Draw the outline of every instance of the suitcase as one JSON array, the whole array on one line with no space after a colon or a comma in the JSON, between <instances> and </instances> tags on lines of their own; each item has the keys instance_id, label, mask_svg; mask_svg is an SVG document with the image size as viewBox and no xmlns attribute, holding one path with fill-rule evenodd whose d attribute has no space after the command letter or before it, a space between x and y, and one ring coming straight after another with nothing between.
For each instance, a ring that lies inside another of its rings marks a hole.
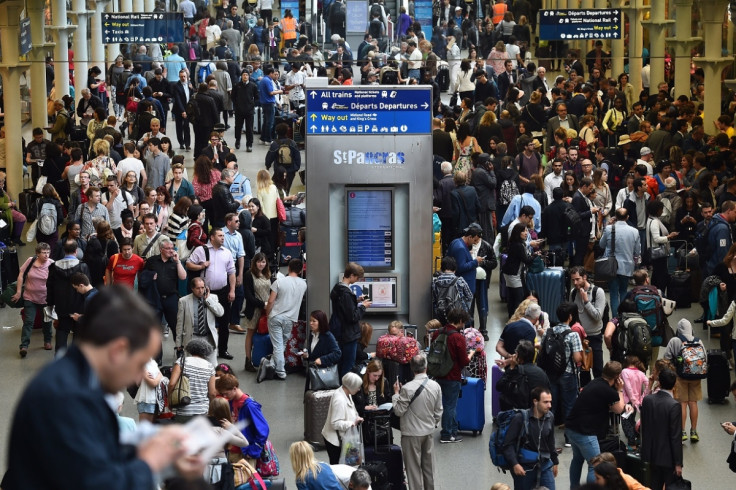
<instances>
[{"instance_id":1,"label":"suitcase","mask_svg":"<svg viewBox=\"0 0 736 490\"><path fill-rule=\"evenodd\" d=\"M371 480L371 488L375 490L389 490L393 487L389 482L388 466L382 462L370 462L372 463L367 463L361 466L361 468L368 472Z\"/></svg>"},{"instance_id":2,"label":"suitcase","mask_svg":"<svg viewBox=\"0 0 736 490\"><path fill-rule=\"evenodd\" d=\"M261 106L256 106L254 109L254 127L253 132L260 135L263 125L263 110Z\"/></svg>"},{"instance_id":3,"label":"suitcase","mask_svg":"<svg viewBox=\"0 0 736 490\"><path fill-rule=\"evenodd\" d=\"M285 363L285 369L287 373L302 372L304 371L303 357L299 353L304 347L306 339L306 321L297 321L293 323L290 337L286 344L284 353Z\"/></svg>"},{"instance_id":4,"label":"suitcase","mask_svg":"<svg viewBox=\"0 0 736 490\"><path fill-rule=\"evenodd\" d=\"M0 285L2 290L6 289L8 284L16 282L20 270L17 249L3 248L0 254Z\"/></svg>"},{"instance_id":5,"label":"suitcase","mask_svg":"<svg viewBox=\"0 0 736 490\"><path fill-rule=\"evenodd\" d=\"M413 380L414 376L410 368L409 364L403 364L384 358L379 358L382 363L384 370L384 376L392 386L398 377L401 384L405 384L410 381Z\"/></svg>"},{"instance_id":6,"label":"suitcase","mask_svg":"<svg viewBox=\"0 0 736 490\"><path fill-rule=\"evenodd\" d=\"M36 193L33 189L26 189L20 193L19 192L18 201L19 210L24 216L29 217L31 209L35 206L36 200L41 197L41 194Z\"/></svg>"},{"instance_id":7,"label":"suitcase","mask_svg":"<svg viewBox=\"0 0 736 490\"><path fill-rule=\"evenodd\" d=\"M461 391L456 410L456 418L459 430L466 431L472 431L474 436L481 434L485 425L485 383L481 380L477 378L466 378L467 383L462 386Z\"/></svg>"},{"instance_id":8,"label":"suitcase","mask_svg":"<svg viewBox=\"0 0 736 490\"><path fill-rule=\"evenodd\" d=\"M393 490L400 490L406 488L404 474L402 451L400 446L393 444L387 447L377 449L369 445L365 445L365 458L366 464L382 462L387 465L389 482Z\"/></svg>"},{"instance_id":9,"label":"suitcase","mask_svg":"<svg viewBox=\"0 0 736 490\"><path fill-rule=\"evenodd\" d=\"M682 308L685 309L691 307L692 299L692 274L688 271L680 271L678 270L671 274L669 283L667 287L667 298L676 302L678 309Z\"/></svg>"},{"instance_id":10,"label":"suitcase","mask_svg":"<svg viewBox=\"0 0 736 490\"><path fill-rule=\"evenodd\" d=\"M252 364L257 367L259 366L262 359L273 352L273 348L271 342L269 334L260 334L256 333L253 338L253 346L251 356Z\"/></svg>"},{"instance_id":11,"label":"suitcase","mask_svg":"<svg viewBox=\"0 0 736 490\"><path fill-rule=\"evenodd\" d=\"M318 450L324 448L324 439L321 433L326 421L331 400L334 390L312 391L305 391L304 400L304 440Z\"/></svg>"},{"instance_id":12,"label":"suitcase","mask_svg":"<svg viewBox=\"0 0 736 490\"><path fill-rule=\"evenodd\" d=\"M731 381L730 380L730 368L726 354L720 350L707 350L707 364L708 368L707 377L707 388L708 404L718 403L719 404L727 403L727 399L729 394Z\"/></svg>"},{"instance_id":13,"label":"suitcase","mask_svg":"<svg viewBox=\"0 0 736 490\"><path fill-rule=\"evenodd\" d=\"M440 92L446 92L449 90L450 82L450 74L449 67L442 65L438 70L435 80L439 86Z\"/></svg>"},{"instance_id":14,"label":"suitcase","mask_svg":"<svg viewBox=\"0 0 736 490\"><path fill-rule=\"evenodd\" d=\"M393 432L391 424L392 412L388 410L381 410L377 411L367 410L364 413L364 421L361 425L363 436L364 446L371 447L379 451L387 451L388 447L393 444Z\"/></svg>"},{"instance_id":15,"label":"suitcase","mask_svg":"<svg viewBox=\"0 0 736 490\"><path fill-rule=\"evenodd\" d=\"M505 279L503 273L499 273L499 296L502 303L505 303L507 300L507 291ZM504 253L501 253L500 267L502 268L506 261L508 256Z\"/></svg>"},{"instance_id":16,"label":"suitcase","mask_svg":"<svg viewBox=\"0 0 736 490\"><path fill-rule=\"evenodd\" d=\"M624 472L634 478L640 483L646 487L651 487L651 471L650 464L642 460L640 454L636 453L629 453L627 452L625 456L625 461Z\"/></svg>"},{"instance_id":17,"label":"suitcase","mask_svg":"<svg viewBox=\"0 0 736 490\"><path fill-rule=\"evenodd\" d=\"M299 241L299 233L300 227L296 226L288 226L280 225L280 264L286 266L292 258L300 258L303 243Z\"/></svg>"},{"instance_id":18,"label":"suitcase","mask_svg":"<svg viewBox=\"0 0 736 490\"><path fill-rule=\"evenodd\" d=\"M564 301L566 280L565 277L565 270L560 267L547 268L541 273L527 273L527 288L530 290L536 290L540 299L540 308L549 314L550 322L557 323L556 311L557 307Z\"/></svg>"},{"instance_id":19,"label":"suitcase","mask_svg":"<svg viewBox=\"0 0 736 490\"><path fill-rule=\"evenodd\" d=\"M606 439L598 440L600 453L609 452L613 454L616 460L616 466L620 468L626 468L626 445L617 435L612 437L607 437Z\"/></svg>"},{"instance_id":20,"label":"suitcase","mask_svg":"<svg viewBox=\"0 0 736 490\"><path fill-rule=\"evenodd\" d=\"M491 369L491 381L492 391L491 395L492 405L492 416L495 418L500 411L500 394L496 387L497 382L500 380L504 373L500 367L493 362Z\"/></svg>"}]
</instances>

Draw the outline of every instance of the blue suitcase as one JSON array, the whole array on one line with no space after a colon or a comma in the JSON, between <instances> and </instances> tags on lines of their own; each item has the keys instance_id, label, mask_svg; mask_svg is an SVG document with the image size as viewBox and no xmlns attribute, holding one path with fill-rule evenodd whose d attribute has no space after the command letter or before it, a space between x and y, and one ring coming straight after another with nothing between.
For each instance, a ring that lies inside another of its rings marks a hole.
<instances>
[{"instance_id":1,"label":"blue suitcase","mask_svg":"<svg viewBox=\"0 0 736 490\"><path fill-rule=\"evenodd\" d=\"M269 334L261 334L255 333L253 340L253 347L251 357L252 362L255 367L259 366L261 359L272 353L273 349Z\"/></svg>"},{"instance_id":2,"label":"blue suitcase","mask_svg":"<svg viewBox=\"0 0 736 490\"><path fill-rule=\"evenodd\" d=\"M495 418L500 411L500 393L496 387L498 381L500 380L504 373L499 366L492 362L491 373L491 377L492 393L491 397L492 401L492 416Z\"/></svg>"},{"instance_id":3,"label":"blue suitcase","mask_svg":"<svg viewBox=\"0 0 736 490\"><path fill-rule=\"evenodd\" d=\"M466 378L467 383L462 386L456 412L456 418L458 425L458 429L464 431L472 431L474 436L482 433L485 423L485 383L481 380L477 378Z\"/></svg>"},{"instance_id":4,"label":"blue suitcase","mask_svg":"<svg viewBox=\"0 0 736 490\"><path fill-rule=\"evenodd\" d=\"M565 270L560 267L554 267L552 268L547 268L541 273L527 273L527 287L530 291L535 290L539 295L541 309L549 314L550 322L557 323L556 311L557 307L564 301L566 286Z\"/></svg>"}]
</instances>

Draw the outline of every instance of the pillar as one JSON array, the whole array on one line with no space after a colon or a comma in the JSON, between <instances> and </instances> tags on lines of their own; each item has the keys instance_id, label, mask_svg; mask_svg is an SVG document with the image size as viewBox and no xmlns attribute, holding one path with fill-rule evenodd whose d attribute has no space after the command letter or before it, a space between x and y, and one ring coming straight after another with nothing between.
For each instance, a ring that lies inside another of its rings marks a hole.
<instances>
[{"instance_id":1,"label":"pillar","mask_svg":"<svg viewBox=\"0 0 736 490\"><path fill-rule=\"evenodd\" d=\"M106 60L111 63L114 62L115 59L121 52L119 43L113 43L109 44L106 44ZM117 9L118 0L113 0L108 2L106 6L105 11L109 13L122 12L118 7Z\"/></svg>"},{"instance_id":2,"label":"pillar","mask_svg":"<svg viewBox=\"0 0 736 490\"><path fill-rule=\"evenodd\" d=\"M641 23L649 27L650 50L650 94L656 94L658 84L664 81L665 55L665 38L668 25L674 23L674 21L665 20L665 3L660 0L651 0L650 20Z\"/></svg>"},{"instance_id":3,"label":"pillar","mask_svg":"<svg viewBox=\"0 0 736 490\"><path fill-rule=\"evenodd\" d=\"M692 18L692 10L693 0L674 0L675 8L675 34L671 37L666 39L667 43L673 46L674 50L675 60L674 72L675 78L675 98L681 95L685 95L690 96L690 55L692 48L700 42L702 38L692 36L691 22Z\"/></svg>"},{"instance_id":4,"label":"pillar","mask_svg":"<svg viewBox=\"0 0 736 490\"><path fill-rule=\"evenodd\" d=\"M702 5L701 14L702 19L705 45L705 56L694 59L696 66L703 68L705 77L705 94L703 119L706 128L712 127L712 121L716 120L721 113L721 75L723 70L733 62L733 58L722 57L722 25L729 0L712 0Z\"/></svg>"},{"instance_id":5,"label":"pillar","mask_svg":"<svg viewBox=\"0 0 736 490\"><path fill-rule=\"evenodd\" d=\"M87 87L87 73L90 66L88 62L90 58L89 54L88 27L88 18L91 12L86 9L86 4L85 0L73 0L72 4L73 12L69 12L76 17L77 28L74 37L75 68L74 73L75 99L75 108L81 99L81 90Z\"/></svg>"},{"instance_id":6,"label":"pillar","mask_svg":"<svg viewBox=\"0 0 736 490\"><path fill-rule=\"evenodd\" d=\"M630 0L627 12L629 23L629 80L638 96L642 89L641 70L642 70L643 32L642 24L644 12L650 7L642 5L642 0Z\"/></svg>"},{"instance_id":7,"label":"pillar","mask_svg":"<svg viewBox=\"0 0 736 490\"><path fill-rule=\"evenodd\" d=\"M55 45L54 50L54 83L57 99L70 94L69 79L68 38L69 32L76 28L76 25L67 25L67 15L66 2L55 2L52 6L52 19L53 25L45 27L53 32Z\"/></svg>"},{"instance_id":8,"label":"pillar","mask_svg":"<svg viewBox=\"0 0 736 490\"><path fill-rule=\"evenodd\" d=\"M611 57L612 61L611 78L617 79L620 74L624 72L624 60L625 56L624 41L625 30L624 19L624 13L623 9L625 5L625 0L611 0L611 8L619 10L617 16L621 21L621 28L618 32L619 38L611 40Z\"/></svg>"},{"instance_id":9,"label":"pillar","mask_svg":"<svg viewBox=\"0 0 736 490\"><path fill-rule=\"evenodd\" d=\"M110 0L91 0L87 3L90 10L90 32L89 36L90 52L89 66L98 66L102 71L104 77L106 65L105 47L103 43L102 32L102 19L101 15Z\"/></svg>"},{"instance_id":10,"label":"pillar","mask_svg":"<svg viewBox=\"0 0 736 490\"><path fill-rule=\"evenodd\" d=\"M27 10L27 14L31 21L31 33L32 49L28 56L31 63L30 78L33 101L31 105L31 118L33 127L40 127L42 128L47 126L47 109L45 101L46 99L45 95L50 88L46 86L45 65L46 50L50 47L45 44L45 41L43 0L29 0Z\"/></svg>"},{"instance_id":11,"label":"pillar","mask_svg":"<svg viewBox=\"0 0 736 490\"><path fill-rule=\"evenodd\" d=\"M144 12L153 12L155 8L155 6L156 0L144 0Z\"/></svg>"},{"instance_id":12,"label":"pillar","mask_svg":"<svg viewBox=\"0 0 736 490\"><path fill-rule=\"evenodd\" d=\"M7 188L11 194L17 198L19 193L23 190L23 171L22 164L23 160L22 145L21 100L19 90L21 73L29 68L28 63L19 63L19 41L20 36L19 21L23 3L7 1L0 4L0 43L2 47L2 61L0 65L0 76L2 76L4 89L3 96L5 116L6 148L6 180ZM45 101L45 96L41 99Z\"/></svg>"},{"instance_id":13,"label":"pillar","mask_svg":"<svg viewBox=\"0 0 736 490\"><path fill-rule=\"evenodd\" d=\"M144 0L132 0L132 12L144 12Z\"/></svg>"}]
</instances>

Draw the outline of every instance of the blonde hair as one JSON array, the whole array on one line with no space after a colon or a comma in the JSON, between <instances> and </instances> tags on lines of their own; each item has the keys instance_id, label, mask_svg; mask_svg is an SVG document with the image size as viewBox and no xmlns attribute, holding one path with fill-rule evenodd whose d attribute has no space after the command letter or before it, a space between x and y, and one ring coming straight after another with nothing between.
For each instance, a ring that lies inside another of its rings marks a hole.
<instances>
[{"instance_id":1,"label":"blonde hair","mask_svg":"<svg viewBox=\"0 0 736 490\"><path fill-rule=\"evenodd\" d=\"M527 298L521 302L510 319L508 320L507 325L514 322L521 320L525 315L527 307L533 303L536 304L534 300Z\"/></svg>"},{"instance_id":2,"label":"blonde hair","mask_svg":"<svg viewBox=\"0 0 736 490\"><path fill-rule=\"evenodd\" d=\"M109 143L103 139L98 139L93 145L93 149L96 155L105 155L105 156L109 155L110 147Z\"/></svg>"},{"instance_id":3,"label":"blonde hair","mask_svg":"<svg viewBox=\"0 0 736 490\"><path fill-rule=\"evenodd\" d=\"M493 123L496 122L497 118L494 112L489 110L487 110L483 115L481 118L480 125L485 126L489 126Z\"/></svg>"},{"instance_id":4,"label":"blonde hair","mask_svg":"<svg viewBox=\"0 0 736 490\"><path fill-rule=\"evenodd\" d=\"M297 441L290 446L289 453L292 466L297 482L305 482L307 477L311 473L314 477L321 471L321 467L318 462L310 445L304 441Z\"/></svg>"},{"instance_id":5,"label":"blonde hair","mask_svg":"<svg viewBox=\"0 0 736 490\"><path fill-rule=\"evenodd\" d=\"M270 175L267 170L261 169L257 174L257 190L266 192L273 183Z\"/></svg>"}]
</instances>

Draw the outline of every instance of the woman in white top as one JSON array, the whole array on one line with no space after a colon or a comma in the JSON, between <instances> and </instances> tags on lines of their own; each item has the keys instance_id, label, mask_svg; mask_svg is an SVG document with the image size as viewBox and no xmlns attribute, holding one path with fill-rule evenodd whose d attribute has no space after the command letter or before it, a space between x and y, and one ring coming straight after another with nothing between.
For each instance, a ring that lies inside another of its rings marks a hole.
<instances>
[{"instance_id":1,"label":"woman in white top","mask_svg":"<svg viewBox=\"0 0 736 490\"><path fill-rule=\"evenodd\" d=\"M142 379L137 393L135 398L139 415L139 421L145 421L153 422L155 413L157 397L156 393L157 389L163 378L163 376L158 367L157 363L154 359L150 359L145 366Z\"/></svg>"},{"instance_id":2,"label":"woman in white top","mask_svg":"<svg viewBox=\"0 0 736 490\"><path fill-rule=\"evenodd\" d=\"M175 421L183 424L195 416L208 414L210 400L216 397L215 377L214 364L209 359L217 360L213 356L214 349L207 341L195 338L186 345L186 353L174 363L169 384L169 391L174 390L178 380L182 374L182 364L184 365L183 374L189 378L191 402L187 405L175 408Z\"/></svg>"},{"instance_id":3,"label":"woman in white top","mask_svg":"<svg viewBox=\"0 0 736 490\"><path fill-rule=\"evenodd\" d=\"M279 222L277 212L277 201L279 198L278 188L274 184L268 171L262 168L257 175L257 189L256 196L260 201L263 214L269 219L271 228L271 237L270 239L272 251L276 252L277 248L279 229Z\"/></svg>"},{"instance_id":4,"label":"woman in white top","mask_svg":"<svg viewBox=\"0 0 736 490\"><path fill-rule=\"evenodd\" d=\"M344 375L342 379L342 386L335 391L331 399L330 406L328 410L327 419L323 428L322 433L331 464L339 464L341 448L341 439L352 426L356 426L364 420L359 416L352 398L352 395L356 394L362 385L362 379L356 374L351 372Z\"/></svg>"},{"instance_id":5,"label":"woman in white top","mask_svg":"<svg viewBox=\"0 0 736 490\"><path fill-rule=\"evenodd\" d=\"M661 201L653 200L647 203L647 213L650 217L647 219L646 234L646 243L647 249L653 269L651 283L661 291L665 291L669 281L667 266L668 256L656 258L651 257L652 251L655 247L664 246L669 253L669 241L677 236L678 232L668 233L667 229L660 219L665 205Z\"/></svg>"},{"instance_id":6,"label":"woman in white top","mask_svg":"<svg viewBox=\"0 0 736 490\"><path fill-rule=\"evenodd\" d=\"M476 85L472 79L473 71L471 67L470 61L466 59L461 62L459 72L457 75L456 86L456 92L458 92L460 100L467 98L472 99Z\"/></svg>"},{"instance_id":7,"label":"woman in white top","mask_svg":"<svg viewBox=\"0 0 736 490\"><path fill-rule=\"evenodd\" d=\"M624 207L625 202L629 197L634 190L633 183L635 179L634 174L630 173L625 176L625 188L620 189L616 197L615 209L618 209Z\"/></svg>"}]
</instances>

